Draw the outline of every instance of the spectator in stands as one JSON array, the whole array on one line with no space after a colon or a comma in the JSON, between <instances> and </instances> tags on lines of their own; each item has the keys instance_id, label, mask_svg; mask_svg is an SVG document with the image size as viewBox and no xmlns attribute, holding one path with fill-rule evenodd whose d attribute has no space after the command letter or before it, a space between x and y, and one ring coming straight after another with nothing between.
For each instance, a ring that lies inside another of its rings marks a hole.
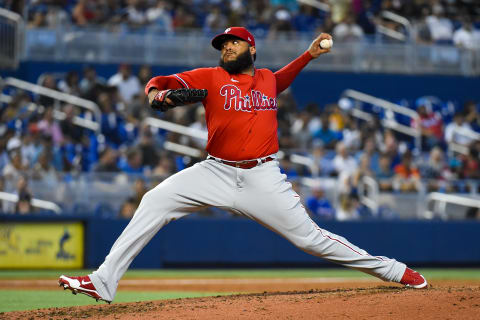
<instances>
[{"instance_id":1,"label":"spectator in stands","mask_svg":"<svg viewBox=\"0 0 480 320\"><path fill-rule=\"evenodd\" d=\"M101 127L101 132L105 137L106 142L114 147L118 147L126 141L126 134L124 124L124 120L118 113L115 109L112 102L111 95L103 91L99 96L98 101L99 106L102 112Z\"/></svg>"},{"instance_id":2,"label":"spectator in stands","mask_svg":"<svg viewBox=\"0 0 480 320\"><path fill-rule=\"evenodd\" d=\"M141 88L144 88L148 82L153 76L152 75L152 71L150 66L148 65L142 65L140 68L137 76L140 83Z\"/></svg>"},{"instance_id":3,"label":"spectator in stands","mask_svg":"<svg viewBox=\"0 0 480 320\"><path fill-rule=\"evenodd\" d=\"M426 180L427 188L428 191L452 191L449 187L448 189L447 181L452 177L446 162L444 153L441 148L437 147L433 147L430 153L427 163L420 165L420 171L422 179Z\"/></svg>"},{"instance_id":4,"label":"spectator in stands","mask_svg":"<svg viewBox=\"0 0 480 320\"><path fill-rule=\"evenodd\" d=\"M213 6L210 12L207 16L205 20L204 30L207 32L213 32L223 30L226 28L227 24L227 19L218 6Z\"/></svg>"},{"instance_id":5,"label":"spectator in stands","mask_svg":"<svg viewBox=\"0 0 480 320\"><path fill-rule=\"evenodd\" d=\"M443 140L443 123L441 118L439 115L427 110L427 108L425 105L421 105L416 109L419 116L418 122L416 119L412 119L411 126L414 128L419 128L421 132L422 138L422 147L428 150L435 146L442 144Z\"/></svg>"},{"instance_id":6,"label":"spectator in stands","mask_svg":"<svg viewBox=\"0 0 480 320\"><path fill-rule=\"evenodd\" d=\"M464 145L469 145L473 138L461 133L466 132L471 132L472 130L469 124L464 121L464 113L460 111L457 111L454 116L453 121L446 126L445 131L445 140L448 144L453 143Z\"/></svg>"},{"instance_id":7,"label":"spectator in stands","mask_svg":"<svg viewBox=\"0 0 480 320\"><path fill-rule=\"evenodd\" d=\"M343 42L354 42L361 41L364 37L364 33L362 29L359 25L355 23L355 18L351 15L347 15L343 21L335 26L333 30L333 37L336 41Z\"/></svg>"},{"instance_id":8,"label":"spectator in stands","mask_svg":"<svg viewBox=\"0 0 480 320\"><path fill-rule=\"evenodd\" d=\"M440 2L436 2L432 8L432 14L426 18L426 23L429 29L429 32L433 41L436 43L451 43L453 36L453 26L452 21L445 16L445 10Z\"/></svg>"},{"instance_id":9,"label":"spectator in stands","mask_svg":"<svg viewBox=\"0 0 480 320\"><path fill-rule=\"evenodd\" d=\"M78 96L82 93L81 92L79 84L79 76L77 72L75 71L69 71L66 75L64 80L60 80L58 84L58 88L62 91L68 94Z\"/></svg>"},{"instance_id":10,"label":"spectator in stands","mask_svg":"<svg viewBox=\"0 0 480 320\"><path fill-rule=\"evenodd\" d=\"M153 138L152 132L149 127L145 127L142 131L138 143L138 147L142 155L142 166L147 167L153 169L158 162L159 156L157 151L157 147L155 146L155 142Z\"/></svg>"},{"instance_id":11,"label":"spectator in stands","mask_svg":"<svg viewBox=\"0 0 480 320\"><path fill-rule=\"evenodd\" d=\"M147 191L148 191L144 180L139 178L135 180L133 187L133 195L128 198L122 205L120 210L119 217L125 219L131 219L133 216L137 207L139 206L142 198Z\"/></svg>"},{"instance_id":12,"label":"spectator in stands","mask_svg":"<svg viewBox=\"0 0 480 320\"><path fill-rule=\"evenodd\" d=\"M55 90L59 90L58 89L55 78L50 74L46 74L43 79L41 85L49 89ZM41 95L40 94L38 101L39 104L45 107L53 106L55 101L53 98Z\"/></svg>"},{"instance_id":13,"label":"spectator in stands","mask_svg":"<svg viewBox=\"0 0 480 320\"><path fill-rule=\"evenodd\" d=\"M467 155L461 157L461 178L466 179L480 179L480 141L477 140L471 143L469 150Z\"/></svg>"},{"instance_id":14,"label":"spectator in stands","mask_svg":"<svg viewBox=\"0 0 480 320\"><path fill-rule=\"evenodd\" d=\"M336 219L339 221L358 220L361 218L359 210L360 205L359 202L358 195L341 194L339 198L339 206L336 211Z\"/></svg>"},{"instance_id":15,"label":"spectator in stands","mask_svg":"<svg viewBox=\"0 0 480 320\"><path fill-rule=\"evenodd\" d=\"M48 26L47 20L46 17L46 12L45 8L36 8L32 14L32 16L30 20L27 24L28 28L43 28Z\"/></svg>"},{"instance_id":16,"label":"spectator in stands","mask_svg":"<svg viewBox=\"0 0 480 320\"><path fill-rule=\"evenodd\" d=\"M205 111L204 107L200 105L196 108L195 113L195 120L189 127L194 129L199 130L206 132L207 132L206 120L205 115ZM193 145L197 148L201 150L204 150L206 146L207 141L205 139L197 138L191 138Z\"/></svg>"},{"instance_id":17,"label":"spectator in stands","mask_svg":"<svg viewBox=\"0 0 480 320\"><path fill-rule=\"evenodd\" d=\"M108 146L101 152L98 163L95 165L93 170L96 172L119 172L120 170L117 165L118 157L118 152L114 149Z\"/></svg>"},{"instance_id":18,"label":"spectator in stands","mask_svg":"<svg viewBox=\"0 0 480 320\"><path fill-rule=\"evenodd\" d=\"M125 10L127 19L127 24L128 22L129 26L134 28L143 26L147 21L146 15L145 12L142 7L142 3L141 0L127 0L127 6Z\"/></svg>"},{"instance_id":19,"label":"spectator in stands","mask_svg":"<svg viewBox=\"0 0 480 320\"><path fill-rule=\"evenodd\" d=\"M464 108L465 120L471 127L474 131L479 132L480 132L480 114L478 110L477 105L475 102L470 100L465 103Z\"/></svg>"},{"instance_id":20,"label":"spectator in stands","mask_svg":"<svg viewBox=\"0 0 480 320\"><path fill-rule=\"evenodd\" d=\"M75 144L80 143L84 134L82 127L81 127L74 123L74 119L76 115L75 112L74 106L70 104L66 104L63 109L66 118L60 121L60 127L63 135L67 143L71 143Z\"/></svg>"},{"instance_id":21,"label":"spectator in stands","mask_svg":"<svg viewBox=\"0 0 480 320\"><path fill-rule=\"evenodd\" d=\"M168 2L163 0L157 0L156 5L147 9L146 14L147 21L156 29L170 33L173 31L173 25L172 18L170 14L170 10Z\"/></svg>"},{"instance_id":22,"label":"spectator in stands","mask_svg":"<svg viewBox=\"0 0 480 320\"><path fill-rule=\"evenodd\" d=\"M298 113L290 127L290 133L292 137L295 141L294 143L297 147L301 149L305 149L309 148L311 140L311 133L308 127L310 121L311 121L312 116L307 110L303 110ZM319 141L322 143L324 142Z\"/></svg>"},{"instance_id":23,"label":"spectator in stands","mask_svg":"<svg viewBox=\"0 0 480 320\"><path fill-rule=\"evenodd\" d=\"M78 1L74 8L73 7L72 16L74 23L80 26L86 26L91 23L93 23L96 19L96 13L97 15L96 8L97 10L95 1L91 0L78 0Z\"/></svg>"},{"instance_id":24,"label":"spectator in stands","mask_svg":"<svg viewBox=\"0 0 480 320\"><path fill-rule=\"evenodd\" d=\"M96 90L97 90L99 86L103 86L105 83L105 79L101 77L97 76L96 69L91 66L86 66L83 70L83 77L79 83L79 87L81 95L87 99L92 100L96 100L97 96Z\"/></svg>"},{"instance_id":25,"label":"spectator in stands","mask_svg":"<svg viewBox=\"0 0 480 320\"><path fill-rule=\"evenodd\" d=\"M189 12L187 8L184 6L179 6L175 11L173 19L173 24L174 30L179 31L179 30L192 29L197 27L195 16L193 13Z\"/></svg>"},{"instance_id":26,"label":"spectator in stands","mask_svg":"<svg viewBox=\"0 0 480 320\"><path fill-rule=\"evenodd\" d=\"M23 215L33 213L33 208L31 203L32 195L28 187L28 180L25 175L21 175L17 183L17 190L18 200L15 206L15 214Z\"/></svg>"},{"instance_id":27,"label":"spectator in stands","mask_svg":"<svg viewBox=\"0 0 480 320\"><path fill-rule=\"evenodd\" d=\"M276 8L273 14L268 34L268 38L271 40L277 39L282 36L282 37L286 35L288 38L288 34L285 33L293 30L292 19L292 15L290 11L281 5L280 7Z\"/></svg>"},{"instance_id":28,"label":"spectator in stands","mask_svg":"<svg viewBox=\"0 0 480 320\"><path fill-rule=\"evenodd\" d=\"M360 158L359 160L359 164L356 170L352 173L351 181L351 185L352 191L350 192L357 193L358 193L358 189L360 184L361 184L364 177L369 177L373 178L374 174L372 170L371 169L371 159L369 154L368 153L364 153Z\"/></svg>"},{"instance_id":29,"label":"spectator in stands","mask_svg":"<svg viewBox=\"0 0 480 320\"><path fill-rule=\"evenodd\" d=\"M331 159L326 155L325 150L321 141L317 140L312 143L313 150L312 148L311 157L313 161L314 168L312 174L315 176L332 176L335 172L335 168Z\"/></svg>"},{"instance_id":30,"label":"spectator in stands","mask_svg":"<svg viewBox=\"0 0 480 320\"><path fill-rule=\"evenodd\" d=\"M28 170L28 164L23 158L21 150L22 145L21 140L17 137L12 137L7 144L7 148L8 158L9 162L3 167L2 176L6 178L7 182L11 182L16 183L20 177L20 176L24 171Z\"/></svg>"},{"instance_id":31,"label":"spectator in stands","mask_svg":"<svg viewBox=\"0 0 480 320\"><path fill-rule=\"evenodd\" d=\"M351 5L351 0L328 0L328 3L330 6L331 15L333 23L338 24L340 23L346 19L346 17L350 15Z\"/></svg>"},{"instance_id":32,"label":"spectator in stands","mask_svg":"<svg viewBox=\"0 0 480 320\"><path fill-rule=\"evenodd\" d=\"M291 162L288 158L282 158L284 159L280 159L280 169L283 174L286 174L289 179L294 179L298 177L299 177L299 172L297 166Z\"/></svg>"},{"instance_id":33,"label":"spectator in stands","mask_svg":"<svg viewBox=\"0 0 480 320\"><path fill-rule=\"evenodd\" d=\"M54 188L58 183L58 179L57 172L52 165L53 155L51 150L43 150L38 159L38 160L33 167L32 172L32 179L39 180L43 182L46 186L50 186Z\"/></svg>"},{"instance_id":34,"label":"spectator in stands","mask_svg":"<svg viewBox=\"0 0 480 320\"><path fill-rule=\"evenodd\" d=\"M339 142L336 146L336 155L333 160L333 162L337 176L343 173L352 174L357 168L357 163L355 159L350 155L348 149L343 142Z\"/></svg>"},{"instance_id":35,"label":"spectator in stands","mask_svg":"<svg viewBox=\"0 0 480 320\"><path fill-rule=\"evenodd\" d=\"M413 157L411 151L406 151L402 157L402 162L394 167L395 177L394 175L393 186L394 190L398 191L407 192L420 191L420 174L418 169L413 163Z\"/></svg>"},{"instance_id":36,"label":"spectator in stands","mask_svg":"<svg viewBox=\"0 0 480 320\"><path fill-rule=\"evenodd\" d=\"M139 79L134 75L132 75L131 67L127 64L121 64L119 67L118 72L111 77L110 77L108 81L108 85L113 86L118 88L121 97L126 104L131 103L134 96L138 94L141 89Z\"/></svg>"},{"instance_id":37,"label":"spectator in stands","mask_svg":"<svg viewBox=\"0 0 480 320\"><path fill-rule=\"evenodd\" d=\"M392 181L394 176L394 172L392 169L391 160L390 156L386 153L381 153L379 160L379 166L375 172L374 170L374 175L376 180L378 181L380 191L392 191L393 189Z\"/></svg>"},{"instance_id":38,"label":"spectator in stands","mask_svg":"<svg viewBox=\"0 0 480 320\"><path fill-rule=\"evenodd\" d=\"M306 199L306 203L308 210L313 218L327 219L330 220L335 219L335 210L328 199L325 196L324 191L322 187L318 185L313 187L311 196Z\"/></svg>"},{"instance_id":39,"label":"spectator in stands","mask_svg":"<svg viewBox=\"0 0 480 320\"><path fill-rule=\"evenodd\" d=\"M171 175L175 172L176 168L174 162L168 154L169 153L165 153L161 155L159 160L152 173L153 176L156 177L165 178Z\"/></svg>"},{"instance_id":40,"label":"spectator in stands","mask_svg":"<svg viewBox=\"0 0 480 320\"><path fill-rule=\"evenodd\" d=\"M127 150L125 158L120 159L120 162L119 167L121 171L126 173L133 174L139 174L143 175L145 172L145 168L142 164L143 161L142 156L142 152L136 147Z\"/></svg>"},{"instance_id":41,"label":"spectator in stands","mask_svg":"<svg viewBox=\"0 0 480 320\"><path fill-rule=\"evenodd\" d=\"M360 147L361 141L361 133L359 129L356 121L350 115L346 115L344 118L344 126L343 130L341 133L342 137L343 136L342 140L345 144L350 150L356 150Z\"/></svg>"},{"instance_id":42,"label":"spectator in stands","mask_svg":"<svg viewBox=\"0 0 480 320\"><path fill-rule=\"evenodd\" d=\"M49 107L45 109L45 111L42 120L39 121L37 125L39 131L44 135L51 137L55 145L61 145L64 141L62 131L58 122L54 117L54 112L53 107Z\"/></svg>"},{"instance_id":43,"label":"spectator in stands","mask_svg":"<svg viewBox=\"0 0 480 320\"><path fill-rule=\"evenodd\" d=\"M459 48L463 49L470 50L480 47L480 44L476 43L475 39L474 30L471 22L467 20L464 20L461 28L456 30L453 34L453 41L455 45Z\"/></svg>"},{"instance_id":44,"label":"spectator in stands","mask_svg":"<svg viewBox=\"0 0 480 320\"><path fill-rule=\"evenodd\" d=\"M328 114L323 114L321 118L321 128L318 130L313 134L313 140L321 140L326 149L330 149L334 147L338 140L338 136L334 131L330 129L330 123Z\"/></svg>"}]
</instances>

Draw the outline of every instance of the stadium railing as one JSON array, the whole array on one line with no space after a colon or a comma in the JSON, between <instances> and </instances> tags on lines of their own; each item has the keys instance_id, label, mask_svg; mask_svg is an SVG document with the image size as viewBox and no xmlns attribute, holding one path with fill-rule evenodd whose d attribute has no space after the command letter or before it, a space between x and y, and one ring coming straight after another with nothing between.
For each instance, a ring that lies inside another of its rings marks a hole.
<instances>
[{"instance_id":1,"label":"stadium railing","mask_svg":"<svg viewBox=\"0 0 480 320\"><path fill-rule=\"evenodd\" d=\"M424 218L430 219L437 216L443 219L448 219L452 218L451 214L454 210L447 211L447 205L454 205L471 208L472 207L480 209L480 200L476 194L471 196L463 195L458 195L448 194L436 192L432 192L427 195L425 203ZM431 210L430 207L434 207Z\"/></svg>"},{"instance_id":2,"label":"stadium railing","mask_svg":"<svg viewBox=\"0 0 480 320\"><path fill-rule=\"evenodd\" d=\"M26 34L24 59L30 61L47 61L93 63L116 63L147 64L161 66L182 66L197 67L214 66L218 64L218 53L209 46L212 35L199 30L194 30L172 33L160 32L152 26L137 32L116 32L106 29L79 29L72 26L66 26L59 30L30 28ZM306 68L307 70L371 72L382 73L463 75L472 76L480 74L480 47L473 50L464 50L451 45L429 45L410 42L391 43L377 40L375 36L352 42L335 41L332 53L311 62ZM257 65L270 68L284 67L285 63L295 58L309 46L315 34L279 33L274 37L257 37L256 44L259 51L257 58Z\"/></svg>"},{"instance_id":3,"label":"stadium railing","mask_svg":"<svg viewBox=\"0 0 480 320\"><path fill-rule=\"evenodd\" d=\"M61 214L62 210L57 204L53 202L35 198L32 198L30 204L31 202L31 206L37 208L46 210L54 212L56 214ZM9 202L16 203L19 201L19 196L16 194L0 191L0 200Z\"/></svg>"},{"instance_id":4,"label":"stadium railing","mask_svg":"<svg viewBox=\"0 0 480 320\"><path fill-rule=\"evenodd\" d=\"M0 90L2 90L6 87L12 87L37 94L53 98L58 104L56 109L61 109L60 101L66 103L82 108L83 108L92 113L93 117L90 119L76 116L74 119L74 124L99 132L101 127L100 123L101 121L101 110L95 102L59 91L40 86L36 84L10 77L3 80L0 77ZM54 115L58 120L63 120L66 115L62 112L57 110ZM1 101L8 103L12 99L8 95L2 94L0 97ZM37 108L37 104L31 104L30 108Z\"/></svg>"},{"instance_id":5,"label":"stadium railing","mask_svg":"<svg viewBox=\"0 0 480 320\"><path fill-rule=\"evenodd\" d=\"M395 120L394 115L396 113L404 115L418 122L419 117L416 111L410 109L383 99L378 98L352 89L347 89L342 94L340 100L345 98L353 100L353 106L349 106L349 102L344 100L340 103L348 104L346 106L353 116L368 121L373 121L374 116L370 113L361 110L361 103L367 103L380 108L384 109L385 118L381 119L381 124L385 127L410 136L415 139L415 145L418 150L421 150L421 133L420 128L414 128L402 124Z\"/></svg>"},{"instance_id":6,"label":"stadium railing","mask_svg":"<svg viewBox=\"0 0 480 320\"><path fill-rule=\"evenodd\" d=\"M24 25L22 17L14 12L1 8L0 9L0 68L11 69L17 69L22 53L24 38Z\"/></svg>"}]
</instances>

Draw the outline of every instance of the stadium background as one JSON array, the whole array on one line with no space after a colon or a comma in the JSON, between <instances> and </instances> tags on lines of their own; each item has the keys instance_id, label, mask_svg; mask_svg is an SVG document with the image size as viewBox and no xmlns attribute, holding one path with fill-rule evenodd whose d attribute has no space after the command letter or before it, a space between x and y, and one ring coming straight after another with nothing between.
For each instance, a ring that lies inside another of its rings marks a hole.
<instances>
[{"instance_id":1,"label":"stadium background","mask_svg":"<svg viewBox=\"0 0 480 320\"><path fill-rule=\"evenodd\" d=\"M479 267L480 255L476 242L480 228L480 159L480 7L471 1L197 1L68 1L1 1L1 35L0 184L0 269L97 268L134 211L144 192L170 175L204 158L204 125L201 106L177 108L163 115L149 109L142 89L149 77L217 64L218 54L210 45L210 38L230 25L246 25L256 37L258 51L257 67L280 68L305 50L316 33L329 31L335 39L332 53L315 61L300 74L289 91L278 97L281 167L302 197L313 219L326 229L342 235L372 253L391 256L413 265L435 267ZM133 268L334 267L300 251L276 235L246 219L215 209L191 215L164 228L132 263Z\"/></svg>"}]
</instances>

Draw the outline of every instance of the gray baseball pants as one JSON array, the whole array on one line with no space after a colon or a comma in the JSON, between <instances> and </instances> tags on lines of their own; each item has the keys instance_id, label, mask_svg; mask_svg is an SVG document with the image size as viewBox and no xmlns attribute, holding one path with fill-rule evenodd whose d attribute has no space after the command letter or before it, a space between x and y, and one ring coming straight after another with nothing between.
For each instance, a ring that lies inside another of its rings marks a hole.
<instances>
[{"instance_id":1,"label":"gray baseball pants","mask_svg":"<svg viewBox=\"0 0 480 320\"><path fill-rule=\"evenodd\" d=\"M114 299L119 281L135 257L158 231L168 223L205 207L214 206L245 215L279 234L307 253L372 275L386 281L400 282L406 268L405 264L385 257L372 256L349 242L344 238L320 228L313 222L300 202L300 198L279 168L278 161L274 160L250 169L237 168L212 160L205 160L171 176L145 194L131 221L116 241L104 262L90 277L100 296L104 299L110 301Z\"/></svg>"}]
</instances>

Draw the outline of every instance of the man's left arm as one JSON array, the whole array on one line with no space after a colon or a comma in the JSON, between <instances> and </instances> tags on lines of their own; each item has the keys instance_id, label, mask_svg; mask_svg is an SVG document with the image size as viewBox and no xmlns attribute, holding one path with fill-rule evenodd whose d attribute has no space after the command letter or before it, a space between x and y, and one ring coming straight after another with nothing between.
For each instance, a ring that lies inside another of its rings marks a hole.
<instances>
[{"instance_id":1,"label":"man's left arm","mask_svg":"<svg viewBox=\"0 0 480 320\"><path fill-rule=\"evenodd\" d=\"M332 39L331 35L324 33L322 33L311 43L307 51L306 51L300 56L296 59L281 69L274 73L276 79L276 83L277 95L279 94L287 88L288 88L298 74L312 59L316 59L322 54L330 52L330 48L328 49L322 49L320 46L320 42L325 39Z\"/></svg>"}]
</instances>

